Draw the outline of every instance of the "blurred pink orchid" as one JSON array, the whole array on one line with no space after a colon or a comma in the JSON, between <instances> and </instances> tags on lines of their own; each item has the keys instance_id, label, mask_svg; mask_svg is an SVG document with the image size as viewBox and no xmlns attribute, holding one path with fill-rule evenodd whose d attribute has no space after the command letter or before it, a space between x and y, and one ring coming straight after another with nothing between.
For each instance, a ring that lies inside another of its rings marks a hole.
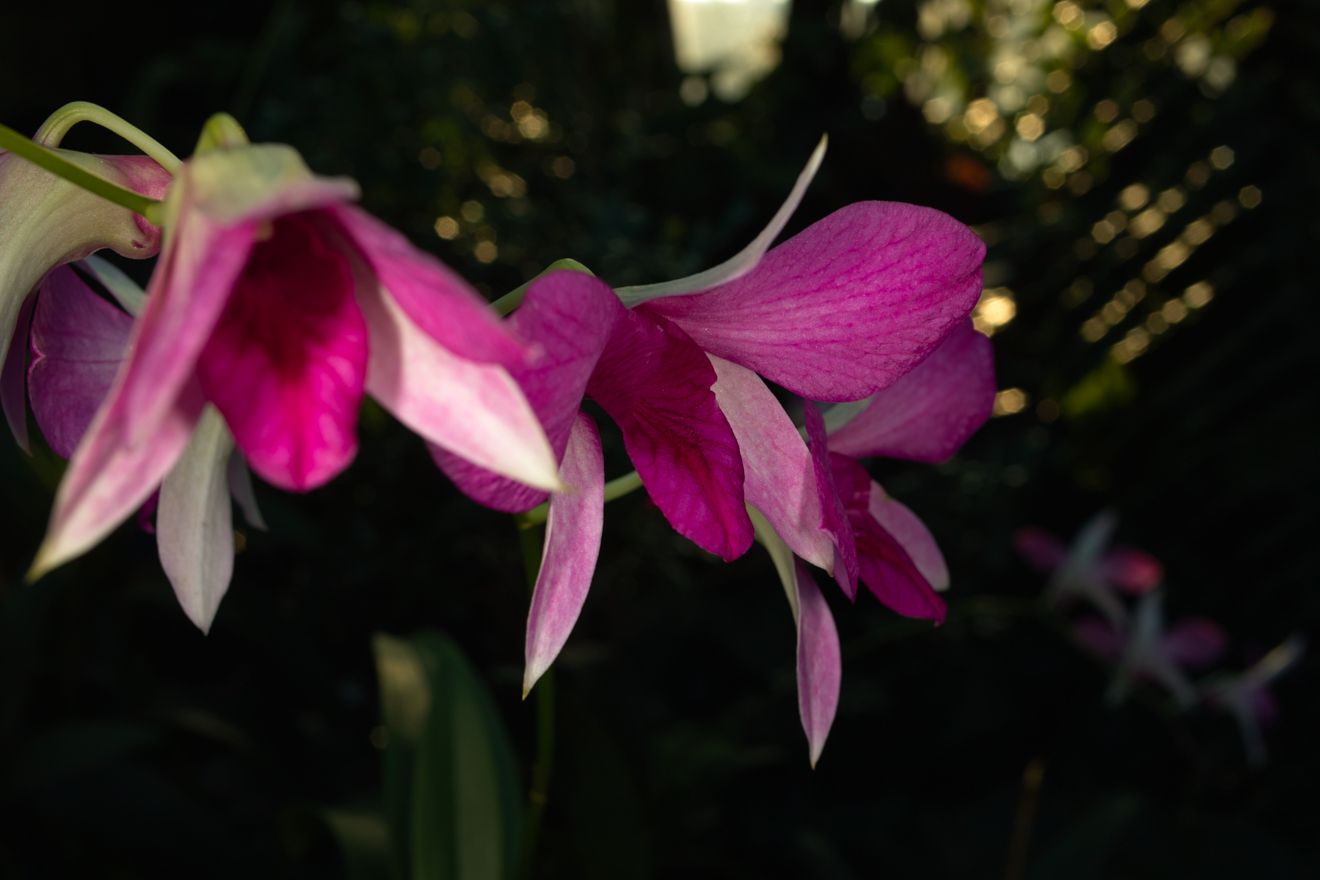
<instances>
[{"instance_id":1,"label":"blurred pink orchid","mask_svg":"<svg viewBox=\"0 0 1320 880\"><path fill-rule=\"evenodd\" d=\"M828 570L835 567L836 544L855 550L857 540L842 518L825 519L837 491L820 478L825 451L814 456L762 376L807 399L854 400L885 393L962 327L979 293L983 244L968 229L940 212L908 205L874 202L850 205L768 251L819 160L819 152L775 220L744 252L719 268L675 283L614 291L586 274L558 271L535 280L511 322L517 332L547 349L537 365L514 370L563 460L561 478L579 490L550 498L544 558L529 617L525 688L530 688L561 649L583 605L598 554L603 516L603 467L594 424L578 411L583 396L591 397L620 425L626 448L650 496L677 531L728 561L744 553L754 537L750 506L797 556ZM441 456L436 459L461 489L483 504L509 511L525 511L546 497ZM834 632L827 609L807 577L789 591L799 624L800 656L821 658L831 651L811 643ZM867 493L853 515L909 522L881 493L874 504ZM816 663L814 676L837 689L837 664ZM814 756L824 739L809 730ZM808 707L803 710L818 719L834 713Z\"/></svg>"},{"instance_id":2,"label":"blurred pink orchid","mask_svg":"<svg viewBox=\"0 0 1320 880\"><path fill-rule=\"evenodd\" d=\"M1221 678L1204 688L1203 693L1206 703L1232 715L1240 730L1248 761L1255 766L1263 765L1268 757L1262 729L1277 722L1279 710L1270 686L1275 680L1296 665L1305 654L1305 641L1299 636L1293 636L1277 646L1241 673Z\"/></svg>"},{"instance_id":3,"label":"blurred pink orchid","mask_svg":"<svg viewBox=\"0 0 1320 880\"><path fill-rule=\"evenodd\" d=\"M33 569L35 576L86 551L146 500L179 463L196 457L227 458L231 441L259 475L280 488L305 491L323 484L347 466L356 452L356 413L366 392L424 438L497 473L546 489L559 488L556 463L539 422L508 370L524 364L530 351L459 277L350 202L358 190L351 180L313 177L294 150L280 145L242 145L203 153L183 164L168 194L164 249L128 343L129 353L73 455L56 499L50 529ZM188 611L205 630L223 588L220 567L206 568L209 600ZM186 551L203 569L213 564L207 546ZM223 491L208 492L213 504L227 503ZM197 467L192 480L216 468Z\"/></svg>"},{"instance_id":4,"label":"blurred pink orchid","mask_svg":"<svg viewBox=\"0 0 1320 880\"><path fill-rule=\"evenodd\" d=\"M27 449L27 426L23 392L26 348L22 343L11 345L13 339L25 339L32 312L31 295L49 270L106 248L133 259L154 257L160 248L161 231L142 216L99 197L14 154L0 151L0 402L12 434L21 447ZM100 177L154 200L163 196L170 182L171 174L147 156L102 156L57 149L59 156ZM34 141L49 146L49 138L39 135Z\"/></svg>"},{"instance_id":5,"label":"blurred pink orchid","mask_svg":"<svg viewBox=\"0 0 1320 880\"><path fill-rule=\"evenodd\" d=\"M1050 576L1047 593L1055 604L1064 605L1080 600L1090 603L1105 616L1113 627L1121 628L1127 615L1117 594L1142 595L1155 589L1163 578L1163 569L1158 560L1143 551L1123 546L1109 547L1118 519L1112 511L1100 511L1081 529L1068 547L1051 534L1034 527L1021 528L1015 535L1014 542L1019 555L1037 571Z\"/></svg>"},{"instance_id":6,"label":"blurred pink orchid","mask_svg":"<svg viewBox=\"0 0 1320 880\"><path fill-rule=\"evenodd\" d=\"M1163 617L1163 594L1157 590L1142 595L1131 620L1116 627L1106 620L1094 617L1083 617L1074 624L1074 637L1084 646L1103 659L1117 664L1107 699L1116 704L1125 698L1133 682L1142 680L1155 682L1167 690L1183 709L1196 703L1196 692L1185 671L1207 667L1222 655L1228 644L1227 634L1220 625L1204 617L1182 618L1166 629Z\"/></svg>"}]
</instances>

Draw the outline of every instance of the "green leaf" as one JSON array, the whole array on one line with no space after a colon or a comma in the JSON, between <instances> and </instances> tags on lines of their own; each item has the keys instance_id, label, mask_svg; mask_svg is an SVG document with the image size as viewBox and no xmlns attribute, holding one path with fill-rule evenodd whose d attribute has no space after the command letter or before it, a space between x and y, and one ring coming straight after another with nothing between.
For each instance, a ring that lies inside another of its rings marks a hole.
<instances>
[{"instance_id":1,"label":"green leaf","mask_svg":"<svg viewBox=\"0 0 1320 880\"><path fill-rule=\"evenodd\" d=\"M485 880L510 876L515 865L522 828L522 797L508 737L484 684L454 643L439 633L424 633L405 640L378 634L374 641L387 741L385 755L385 799L393 841L393 869L399 880Z\"/></svg>"}]
</instances>

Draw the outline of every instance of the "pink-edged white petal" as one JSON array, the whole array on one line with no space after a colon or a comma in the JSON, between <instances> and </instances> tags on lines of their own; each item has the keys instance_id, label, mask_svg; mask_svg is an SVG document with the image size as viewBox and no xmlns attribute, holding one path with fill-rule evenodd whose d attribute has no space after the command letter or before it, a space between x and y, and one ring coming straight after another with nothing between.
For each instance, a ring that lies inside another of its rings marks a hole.
<instances>
[{"instance_id":1,"label":"pink-edged white petal","mask_svg":"<svg viewBox=\"0 0 1320 880\"><path fill-rule=\"evenodd\" d=\"M510 367L532 360L534 354L465 281L434 257L414 247L404 236L360 209L345 205L328 211L360 253L380 284L416 326L456 356L473 361L499 364Z\"/></svg>"},{"instance_id":2,"label":"pink-edged white petal","mask_svg":"<svg viewBox=\"0 0 1320 880\"><path fill-rule=\"evenodd\" d=\"M158 551L162 566L186 615L204 633L209 631L220 602L229 586L233 570L234 554L231 502L227 470L234 444L223 420L215 409L208 407L201 416L185 450L162 483L156 521Z\"/></svg>"},{"instance_id":3,"label":"pink-edged white petal","mask_svg":"<svg viewBox=\"0 0 1320 880\"><path fill-rule=\"evenodd\" d=\"M71 267L61 266L47 275L39 289L31 332L32 359L28 376L29 395L36 422L51 449L62 458L70 459L104 401L122 365L133 326L133 317L97 295Z\"/></svg>"},{"instance_id":4,"label":"pink-edged white petal","mask_svg":"<svg viewBox=\"0 0 1320 880\"><path fill-rule=\"evenodd\" d=\"M774 529L768 518L750 504L747 510L754 526L757 541L765 547L774 565L791 608L797 630L796 669L800 719L808 741L810 763L814 768L819 758L836 714L841 687L841 650L836 626L827 604L808 568L795 556L787 543Z\"/></svg>"},{"instance_id":5,"label":"pink-edged white petal","mask_svg":"<svg viewBox=\"0 0 1320 880\"><path fill-rule=\"evenodd\" d=\"M717 376L705 354L680 330L662 318L626 311L620 319L589 383L588 395L602 406L621 429L626 450L653 501L676 530L702 548L729 561L745 553L753 541L753 531L745 509L743 466L737 441L711 389Z\"/></svg>"},{"instance_id":6,"label":"pink-edged white petal","mask_svg":"<svg viewBox=\"0 0 1320 880\"><path fill-rule=\"evenodd\" d=\"M625 305L632 307L654 299L706 291L742 276L755 268L782 230L800 203L824 159L828 141L823 135L788 196L766 227L739 253L719 265L687 277L653 284L619 288L616 294Z\"/></svg>"},{"instance_id":7,"label":"pink-edged white petal","mask_svg":"<svg viewBox=\"0 0 1320 880\"><path fill-rule=\"evenodd\" d=\"M841 648L836 626L824 597L807 567L799 560L796 564L795 584L798 591L797 638L797 678L800 718L809 743L811 766L816 766L835 717L841 688Z\"/></svg>"},{"instance_id":8,"label":"pink-edged white petal","mask_svg":"<svg viewBox=\"0 0 1320 880\"><path fill-rule=\"evenodd\" d=\"M710 359L718 378L712 390L738 442L744 469L745 502L761 512L796 555L827 571L832 569L835 549L831 535L822 528L821 498L809 449L783 407L763 381L750 370L711 355Z\"/></svg>"},{"instance_id":9,"label":"pink-edged white petal","mask_svg":"<svg viewBox=\"0 0 1320 880\"><path fill-rule=\"evenodd\" d=\"M611 334L624 309L607 285L591 276L575 271L557 271L541 277L531 283L523 303L508 321L518 336L536 345L543 352L532 364L510 366L509 370L544 427L556 459L561 458L577 416L590 377ZM545 500L545 493L489 472L454 454L433 446L432 457L461 491L480 504L507 512L523 512Z\"/></svg>"},{"instance_id":10,"label":"pink-edged white petal","mask_svg":"<svg viewBox=\"0 0 1320 880\"><path fill-rule=\"evenodd\" d=\"M50 526L28 576L33 579L87 551L140 507L152 495L183 452L204 406L204 398L195 384L186 386L162 417L157 420L156 430L139 442L129 442L123 420L115 417L119 385L113 388L106 405L97 414L74 453L56 495Z\"/></svg>"},{"instance_id":11,"label":"pink-edged white petal","mask_svg":"<svg viewBox=\"0 0 1320 880\"><path fill-rule=\"evenodd\" d=\"M888 495L879 484L872 482L868 511L879 525L895 539L908 555L920 573L936 591L944 591L948 589L950 581L947 564L934 537L921 519L905 505Z\"/></svg>"},{"instance_id":12,"label":"pink-edged white petal","mask_svg":"<svg viewBox=\"0 0 1320 880\"><path fill-rule=\"evenodd\" d=\"M587 415L579 414L571 428L560 471L561 480L574 489L551 495L547 519L542 562L533 593L527 626L523 691L524 697L549 667L566 642L580 614L592 580L600 548L604 517L604 470L602 449L596 426Z\"/></svg>"},{"instance_id":13,"label":"pink-edged white petal","mask_svg":"<svg viewBox=\"0 0 1320 880\"><path fill-rule=\"evenodd\" d=\"M926 462L941 462L952 456L991 415L996 388L990 340L975 330L969 320L956 325L939 347L893 384L869 398L869 405L848 422L830 431L830 450L858 458L878 456Z\"/></svg>"},{"instance_id":14,"label":"pink-edged white petal","mask_svg":"<svg viewBox=\"0 0 1320 880\"><path fill-rule=\"evenodd\" d=\"M358 414L364 391L368 354L366 325L354 295L354 283L347 256L330 244L307 214L292 214L271 221L267 235L253 247L195 367L205 395L222 415L250 466L268 482L286 490L303 491L323 485L347 467L356 454Z\"/></svg>"},{"instance_id":15,"label":"pink-edged white petal","mask_svg":"<svg viewBox=\"0 0 1320 880\"><path fill-rule=\"evenodd\" d=\"M368 327L370 352L366 382L367 392L422 438L472 462L479 467L539 489L553 491L561 488L555 455L532 408L508 371L495 364L484 364L458 357L417 326L402 308L377 285L358 281L358 302Z\"/></svg>"},{"instance_id":16,"label":"pink-edged white petal","mask_svg":"<svg viewBox=\"0 0 1320 880\"><path fill-rule=\"evenodd\" d=\"M22 304L18 312L13 332L13 341L0 366L0 405L15 442L25 452L30 452L30 442L27 421L27 382L26 378L30 331L36 300L35 296L29 296Z\"/></svg>"},{"instance_id":17,"label":"pink-edged white petal","mask_svg":"<svg viewBox=\"0 0 1320 880\"><path fill-rule=\"evenodd\" d=\"M980 295L984 244L965 225L934 209L896 203L864 202L844 207L768 252L750 273L705 292L654 300L638 308L664 315L684 329L705 350L742 365L804 397L824 401L858 400L889 386L925 358L954 326L964 321Z\"/></svg>"}]
</instances>

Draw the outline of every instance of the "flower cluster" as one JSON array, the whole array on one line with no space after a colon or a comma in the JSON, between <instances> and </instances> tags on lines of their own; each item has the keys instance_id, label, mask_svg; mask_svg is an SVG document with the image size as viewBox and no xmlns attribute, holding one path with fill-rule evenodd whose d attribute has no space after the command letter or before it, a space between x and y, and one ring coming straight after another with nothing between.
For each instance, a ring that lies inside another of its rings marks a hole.
<instances>
[{"instance_id":1,"label":"flower cluster","mask_svg":"<svg viewBox=\"0 0 1320 880\"><path fill-rule=\"evenodd\" d=\"M251 145L235 122L219 116L188 160L61 155L127 194L118 204L14 153L0 153L0 350L4 409L19 443L27 446L27 405L51 448L69 460L33 576L82 555L134 513L153 519L162 567L191 621L209 629L233 573L232 502L260 528L250 473L278 489L299 492L322 486L349 466L357 452L357 411L368 394L427 443L437 464L467 497L545 525L545 544L527 624L525 690L533 686L565 644L587 597L601 543L605 503L622 489L641 485L676 532L728 562L760 541L781 577L797 627L800 713L814 764L834 717L841 677L838 632L811 569L827 572L851 601L861 586L901 615L943 621L949 573L934 538L915 514L873 480L861 460L878 456L934 463L949 458L989 416L995 390L990 346L968 317L981 292L982 243L968 228L934 209L889 202L851 203L773 248L823 158L824 141L770 225L742 252L718 267L675 281L618 290L576 264L547 271L493 309L461 278L353 203L359 190L351 179L316 177L288 145ZM606 484L599 427L582 406L588 398L615 423L637 474ZM145 292L92 252L106 248L128 257L157 259Z\"/></svg>"},{"instance_id":2,"label":"flower cluster","mask_svg":"<svg viewBox=\"0 0 1320 880\"><path fill-rule=\"evenodd\" d=\"M1266 756L1262 728L1277 719L1277 707L1269 685L1302 658L1305 643L1297 636L1291 637L1238 673L1216 672L1195 683L1188 674L1211 668L1225 656L1231 638L1221 625L1205 617L1187 616L1165 626L1164 615L1163 567L1153 556L1134 548L1110 545L1118 518L1110 511L1102 511L1090 520L1067 547L1051 534L1036 528L1020 528L1015 537L1016 550L1027 563L1050 578L1045 597L1050 604L1060 609L1083 606L1070 625L1077 644L1115 668L1107 699L1113 704L1122 701L1135 682L1150 682L1165 690L1182 711L1201 705L1229 713L1239 727L1249 762L1262 764Z\"/></svg>"}]
</instances>

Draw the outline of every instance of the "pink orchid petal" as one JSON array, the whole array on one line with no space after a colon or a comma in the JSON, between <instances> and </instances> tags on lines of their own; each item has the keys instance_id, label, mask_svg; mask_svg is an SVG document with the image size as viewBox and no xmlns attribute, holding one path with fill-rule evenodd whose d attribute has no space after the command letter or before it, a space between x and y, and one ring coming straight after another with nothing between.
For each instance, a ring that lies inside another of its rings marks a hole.
<instances>
[{"instance_id":1,"label":"pink orchid petal","mask_svg":"<svg viewBox=\"0 0 1320 880\"><path fill-rule=\"evenodd\" d=\"M1203 667L1220 658L1228 647L1229 638L1223 627L1208 618L1200 617L1187 617L1179 620L1166 630L1161 642L1165 655L1177 665L1187 667Z\"/></svg>"},{"instance_id":2,"label":"pink orchid petal","mask_svg":"<svg viewBox=\"0 0 1320 880\"><path fill-rule=\"evenodd\" d=\"M914 562L905 548L871 513L872 482L864 467L857 461L846 456L833 454L830 458L833 480L847 515L855 541L855 549L859 578L882 603L903 616L931 620L941 624L947 613L946 604Z\"/></svg>"},{"instance_id":3,"label":"pink orchid petal","mask_svg":"<svg viewBox=\"0 0 1320 880\"><path fill-rule=\"evenodd\" d=\"M510 374L519 385L543 425L557 460L562 458L572 427L575 423L589 379L617 321L625 311L607 285L588 275L574 271L559 271L538 278L530 285L523 303L509 320L515 333L539 346L544 353L533 364L509 366ZM460 490L480 504L506 512L523 512L546 500L544 492L498 476L440 448L431 447L433 458Z\"/></svg>"},{"instance_id":4,"label":"pink orchid petal","mask_svg":"<svg viewBox=\"0 0 1320 880\"><path fill-rule=\"evenodd\" d=\"M627 452L650 495L674 529L704 549L729 561L743 554L752 544L753 532L743 498L744 472L737 441L711 389L717 374L705 354L682 331L664 319L629 310L622 315L589 383L588 395L598 402L620 427Z\"/></svg>"},{"instance_id":5,"label":"pink orchid petal","mask_svg":"<svg viewBox=\"0 0 1320 880\"><path fill-rule=\"evenodd\" d=\"M718 377L713 389L719 404L737 440L745 472L745 502L760 510L794 553L817 567L828 570L833 567L834 545L831 535L822 528L821 495L817 485L811 452L782 406L764 382L750 370L711 355L710 359Z\"/></svg>"},{"instance_id":6,"label":"pink orchid petal","mask_svg":"<svg viewBox=\"0 0 1320 880\"><path fill-rule=\"evenodd\" d=\"M542 563L534 589L528 620L525 650L526 657L523 689L524 697L549 667L566 642L580 614L592 580L600 548L604 517L604 467L600 439L594 422L584 414L578 414L565 447L560 474L563 483L575 488L551 496L547 520Z\"/></svg>"},{"instance_id":7,"label":"pink orchid petal","mask_svg":"<svg viewBox=\"0 0 1320 880\"><path fill-rule=\"evenodd\" d=\"M185 387L159 421L154 431L136 444L125 437L128 427L118 413L122 410L123 372L104 406L96 415L72 457L57 494L47 535L29 575L34 578L84 553L129 516L152 495L183 452L204 406L204 398L195 383Z\"/></svg>"},{"instance_id":8,"label":"pink orchid petal","mask_svg":"<svg viewBox=\"0 0 1320 880\"><path fill-rule=\"evenodd\" d=\"M253 222L230 228L218 226L197 212L181 211L177 225L170 228L164 252L149 283L146 305L134 325L128 348L129 354L109 418L133 444L140 444L174 408L176 398L193 378L195 367L255 243L257 230Z\"/></svg>"},{"instance_id":9,"label":"pink orchid petal","mask_svg":"<svg viewBox=\"0 0 1320 880\"><path fill-rule=\"evenodd\" d=\"M1139 595L1150 592L1162 582L1163 570L1161 563L1149 554L1133 548L1123 547L1115 547L1101 557L1098 564L1100 575L1104 580L1123 592L1133 595Z\"/></svg>"},{"instance_id":10,"label":"pink orchid petal","mask_svg":"<svg viewBox=\"0 0 1320 880\"><path fill-rule=\"evenodd\" d=\"M833 401L860 399L890 385L927 356L953 327L965 319L981 293L981 265L985 246L968 228L939 211L900 203L860 202L843 208L768 252L752 272L706 292L651 301L638 308L669 317L707 351L742 365L806 398Z\"/></svg>"},{"instance_id":11,"label":"pink orchid petal","mask_svg":"<svg viewBox=\"0 0 1320 880\"><path fill-rule=\"evenodd\" d=\"M827 145L827 138L823 135L787 198L767 225L748 246L733 257L719 265L687 277L665 282L618 289L617 295L629 308L654 299L709 290L719 285L745 275L757 265L793 214L823 161Z\"/></svg>"},{"instance_id":12,"label":"pink orchid petal","mask_svg":"<svg viewBox=\"0 0 1320 880\"><path fill-rule=\"evenodd\" d=\"M30 330L37 297L28 296L23 302L17 315L12 342L0 368L0 404L14 440L23 451L30 453L30 441L27 422L27 382L26 377Z\"/></svg>"},{"instance_id":13,"label":"pink orchid petal","mask_svg":"<svg viewBox=\"0 0 1320 880\"><path fill-rule=\"evenodd\" d=\"M305 491L322 485L346 468L356 454L358 413L364 390L368 354L366 325L354 297L354 284L347 257L329 243L306 214L293 214L271 221L268 235L254 246L197 363L197 375L207 397L221 413L250 466L268 482L286 490Z\"/></svg>"},{"instance_id":14,"label":"pink orchid petal","mask_svg":"<svg viewBox=\"0 0 1320 880\"><path fill-rule=\"evenodd\" d=\"M32 408L37 423L50 448L62 458L70 459L107 395L123 362L134 319L99 296L71 267L61 266L47 275L37 297L31 336L32 358L28 378Z\"/></svg>"},{"instance_id":15,"label":"pink orchid petal","mask_svg":"<svg viewBox=\"0 0 1320 880\"><path fill-rule=\"evenodd\" d=\"M186 615L203 633L208 632L220 602L229 586L234 566L232 515L227 469L234 442L218 412L208 407L201 417L184 451L162 483L157 518L157 545L162 566Z\"/></svg>"},{"instance_id":16,"label":"pink orchid petal","mask_svg":"<svg viewBox=\"0 0 1320 880\"><path fill-rule=\"evenodd\" d=\"M480 467L541 490L560 490L557 461L538 419L516 382L502 366L479 363L456 356L416 325L382 288L361 276L361 266L356 266L358 303L368 327L370 352L366 380L366 391L420 437L474 463Z\"/></svg>"},{"instance_id":17,"label":"pink orchid petal","mask_svg":"<svg viewBox=\"0 0 1320 880\"><path fill-rule=\"evenodd\" d=\"M478 294L461 278L432 256L416 248L402 235L364 211L352 206L342 205L327 210L356 246L383 288L417 327L456 356L465 360L513 366L529 361L529 350Z\"/></svg>"},{"instance_id":18,"label":"pink orchid petal","mask_svg":"<svg viewBox=\"0 0 1320 880\"><path fill-rule=\"evenodd\" d=\"M1111 623L1102 618L1089 616L1078 619L1074 624L1072 630L1074 639L1085 648L1103 659L1116 660L1123 654L1124 644L1122 635Z\"/></svg>"},{"instance_id":19,"label":"pink orchid petal","mask_svg":"<svg viewBox=\"0 0 1320 880\"><path fill-rule=\"evenodd\" d=\"M940 462L949 459L990 416L996 391L990 340L975 330L969 320L956 325L939 347L893 384L874 395L866 408L848 423L830 433L830 449L857 458L878 456L928 462Z\"/></svg>"},{"instance_id":20,"label":"pink orchid petal","mask_svg":"<svg viewBox=\"0 0 1320 880\"><path fill-rule=\"evenodd\" d=\"M266 531L268 527L262 515L257 501L250 471L241 453L236 450L231 454L227 469L229 491L234 501L239 507L248 525L257 530Z\"/></svg>"},{"instance_id":21,"label":"pink orchid petal","mask_svg":"<svg viewBox=\"0 0 1320 880\"><path fill-rule=\"evenodd\" d=\"M879 525L895 539L908 555L925 580L938 592L948 589L950 579L946 561L934 537L921 519L906 506L889 496L879 484L872 482L868 511Z\"/></svg>"},{"instance_id":22,"label":"pink orchid petal","mask_svg":"<svg viewBox=\"0 0 1320 880\"><path fill-rule=\"evenodd\" d=\"M1034 527L1022 527L1015 532L1013 538L1014 549L1032 568L1043 574L1051 574L1063 564L1067 556L1067 549L1060 540L1042 529Z\"/></svg>"},{"instance_id":23,"label":"pink orchid petal","mask_svg":"<svg viewBox=\"0 0 1320 880\"><path fill-rule=\"evenodd\" d=\"M797 632L797 677L800 718L808 741L811 765L815 767L835 716L841 684L841 655L837 631L825 600L809 570L761 512L749 503L748 512L754 528L756 539L768 552L791 608Z\"/></svg>"},{"instance_id":24,"label":"pink orchid petal","mask_svg":"<svg viewBox=\"0 0 1320 880\"><path fill-rule=\"evenodd\" d=\"M798 559L795 564L797 643L797 681L800 719L808 740L811 766L816 767L836 714L841 688L841 647L835 622L823 595L807 567Z\"/></svg>"},{"instance_id":25,"label":"pink orchid petal","mask_svg":"<svg viewBox=\"0 0 1320 880\"><path fill-rule=\"evenodd\" d=\"M831 462L823 421L819 412L811 402L807 402L804 411L805 427L822 518L821 526L830 537L835 548L834 560L828 569L848 597L855 600L859 573L856 543L846 506L847 500L835 482L836 478ZM848 491L862 491L857 486Z\"/></svg>"}]
</instances>

